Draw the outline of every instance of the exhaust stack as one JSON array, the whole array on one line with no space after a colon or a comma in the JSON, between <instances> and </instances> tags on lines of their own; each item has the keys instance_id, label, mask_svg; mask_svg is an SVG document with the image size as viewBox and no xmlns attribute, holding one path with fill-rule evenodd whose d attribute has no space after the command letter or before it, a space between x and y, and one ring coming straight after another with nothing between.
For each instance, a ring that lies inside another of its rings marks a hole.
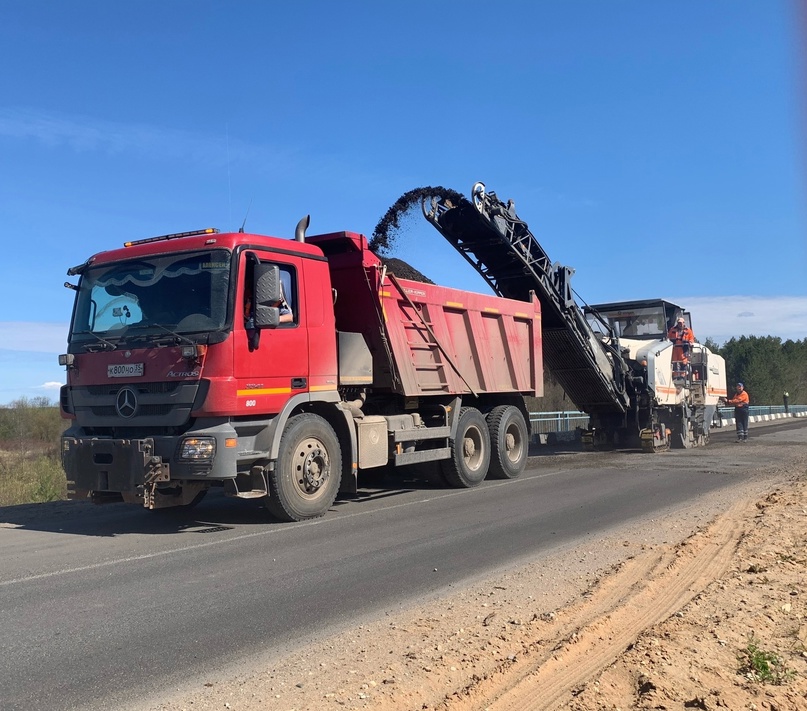
<instances>
[{"instance_id":1,"label":"exhaust stack","mask_svg":"<svg viewBox=\"0 0 807 711\"><path fill-rule=\"evenodd\" d=\"M305 215L298 223L295 230L295 240L299 242L305 242L305 233L310 223L310 215Z\"/></svg>"}]
</instances>

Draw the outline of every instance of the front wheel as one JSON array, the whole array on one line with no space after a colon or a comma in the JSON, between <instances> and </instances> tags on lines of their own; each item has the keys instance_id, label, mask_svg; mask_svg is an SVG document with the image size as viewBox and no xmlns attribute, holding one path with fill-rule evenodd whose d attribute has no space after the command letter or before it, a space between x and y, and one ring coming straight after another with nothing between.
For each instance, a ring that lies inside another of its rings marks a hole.
<instances>
[{"instance_id":1,"label":"front wheel","mask_svg":"<svg viewBox=\"0 0 807 711\"><path fill-rule=\"evenodd\" d=\"M451 446L451 458L440 462L445 481L455 488L470 488L481 484L488 472L490 461L491 442L487 423L480 411L474 408L467 407L460 410L456 436Z\"/></svg>"},{"instance_id":2,"label":"front wheel","mask_svg":"<svg viewBox=\"0 0 807 711\"><path fill-rule=\"evenodd\" d=\"M493 479L512 479L520 476L526 466L529 445L527 427L523 414L516 406L508 405L495 407L487 414L487 422L490 434L491 446L490 474Z\"/></svg>"},{"instance_id":3,"label":"front wheel","mask_svg":"<svg viewBox=\"0 0 807 711\"><path fill-rule=\"evenodd\" d=\"M270 494L266 505L271 515L282 521L298 521L319 517L325 514L333 503L339 490L342 469L340 444L334 431L325 419L315 414L306 413L290 418L280 441L278 460L273 471L269 473Z\"/></svg>"}]
</instances>

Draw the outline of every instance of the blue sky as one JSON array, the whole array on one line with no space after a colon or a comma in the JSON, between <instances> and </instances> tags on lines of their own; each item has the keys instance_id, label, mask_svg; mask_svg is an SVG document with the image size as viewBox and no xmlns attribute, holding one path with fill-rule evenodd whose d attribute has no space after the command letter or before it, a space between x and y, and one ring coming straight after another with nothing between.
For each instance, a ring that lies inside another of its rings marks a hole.
<instances>
[{"instance_id":1,"label":"blue sky","mask_svg":"<svg viewBox=\"0 0 807 711\"><path fill-rule=\"evenodd\" d=\"M0 403L42 395L55 399L65 375L55 359L65 348L73 293L63 288L67 268L127 240L210 226L236 230L246 217L249 231L291 237L298 219L311 214L310 234L346 229L368 234L401 193L426 185L441 185L467 194L477 179L515 205L552 259L576 268L573 287L589 303L665 296L692 308L695 335L722 341L744 334L807 338L807 163L804 38L795 0L658 0L381 2L144 1L139 3L5 0L0 12L0 226L5 254L0 287ZM401 230L396 254L437 282L483 292L486 285L418 214Z\"/></svg>"}]
</instances>

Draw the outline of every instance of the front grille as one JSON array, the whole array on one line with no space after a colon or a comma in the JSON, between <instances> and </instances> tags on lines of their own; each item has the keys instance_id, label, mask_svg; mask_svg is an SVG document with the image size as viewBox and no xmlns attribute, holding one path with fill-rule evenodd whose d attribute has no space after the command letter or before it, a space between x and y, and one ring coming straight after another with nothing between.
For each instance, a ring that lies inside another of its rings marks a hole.
<instances>
[{"instance_id":1,"label":"front grille","mask_svg":"<svg viewBox=\"0 0 807 711\"><path fill-rule=\"evenodd\" d=\"M137 414L138 417L150 417L167 415L172 409L172 405L158 405L145 405L138 407ZM100 417L119 417L114 406L94 406L89 409L93 415Z\"/></svg>"},{"instance_id":2,"label":"front grille","mask_svg":"<svg viewBox=\"0 0 807 711\"><path fill-rule=\"evenodd\" d=\"M170 381L166 382L160 382L140 383L134 384L128 383L125 385L132 388L140 394L165 394L175 392L183 383L180 381ZM121 384L104 384L100 385L93 385L87 386L87 392L92 396L97 397L110 395L114 397L123 385Z\"/></svg>"},{"instance_id":3,"label":"front grille","mask_svg":"<svg viewBox=\"0 0 807 711\"><path fill-rule=\"evenodd\" d=\"M127 426L181 427L186 425L199 393L200 382L178 381L165 382L121 383L92 385L71 388L71 398L78 425L85 428ZM118 396L123 388L133 390L132 402L127 405L135 407L133 417L126 419L118 413L117 404Z\"/></svg>"}]
</instances>

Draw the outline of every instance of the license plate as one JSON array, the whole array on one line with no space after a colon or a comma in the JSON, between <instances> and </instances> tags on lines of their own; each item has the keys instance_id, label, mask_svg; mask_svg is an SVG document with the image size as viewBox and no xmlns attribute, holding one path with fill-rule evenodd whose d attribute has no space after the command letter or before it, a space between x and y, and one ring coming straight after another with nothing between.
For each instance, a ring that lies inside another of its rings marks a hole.
<instances>
[{"instance_id":1,"label":"license plate","mask_svg":"<svg viewBox=\"0 0 807 711\"><path fill-rule=\"evenodd\" d=\"M128 364L122 364L108 365L108 378L127 377L132 377L143 376L144 372L144 363L130 363Z\"/></svg>"}]
</instances>

